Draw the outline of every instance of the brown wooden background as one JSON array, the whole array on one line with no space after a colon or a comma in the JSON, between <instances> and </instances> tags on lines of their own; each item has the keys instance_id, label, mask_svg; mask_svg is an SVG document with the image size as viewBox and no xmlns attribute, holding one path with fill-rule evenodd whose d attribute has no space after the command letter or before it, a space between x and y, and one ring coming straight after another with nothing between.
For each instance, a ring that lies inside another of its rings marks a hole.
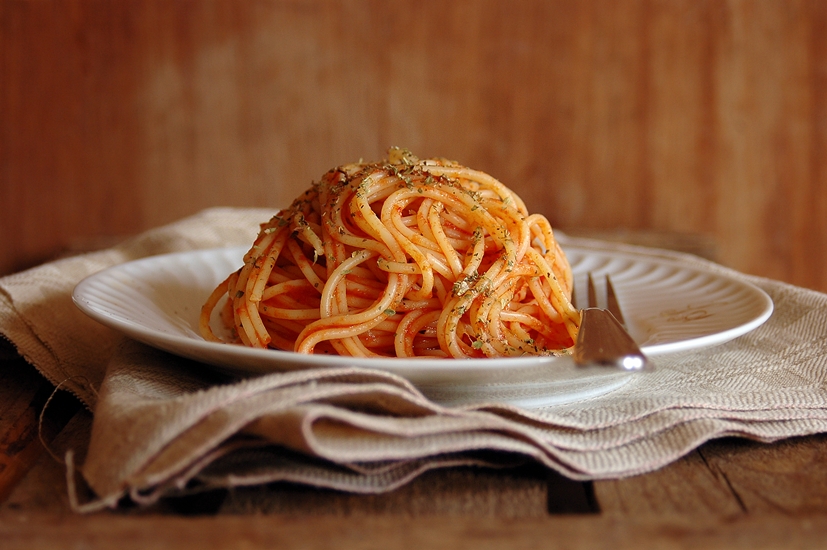
<instances>
[{"instance_id":1,"label":"brown wooden background","mask_svg":"<svg viewBox=\"0 0 827 550\"><path fill-rule=\"evenodd\" d=\"M55 2L0 1L0 122L0 273L11 272L70 248L116 239L215 205L284 205L331 166L360 159L378 159L389 145L406 146L421 156L446 156L496 175L560 228L680 232L713 239L719 261L741 270L827 291L827 3L819 0L669 1L360 1L201 2L84 0Z\"/></svg>"}]
</instances>

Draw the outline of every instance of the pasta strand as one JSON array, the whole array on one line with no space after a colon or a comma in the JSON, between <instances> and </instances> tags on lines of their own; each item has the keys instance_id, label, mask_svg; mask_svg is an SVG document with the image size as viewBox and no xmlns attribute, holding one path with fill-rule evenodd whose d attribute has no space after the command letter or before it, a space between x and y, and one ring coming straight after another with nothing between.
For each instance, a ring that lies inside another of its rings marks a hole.
<instances>
[{"instance_id":1,"label":"pasta strand","mask_svg":"<svg viewBox=\"0 0 827 550\"><path fill-rule=\"evenodd\" d=\"M421 160L404 150L392 147L386 161L345 165L329 171L290 206L263 223L258 236L244 258L244 266L221 282L207 299L201 311L200 330L206 340L308 353L333 353L368 357L473 358L565 353L574 343L580 323L579 313L570 303L573 277L568 262L545 216L528 213L524 203L513 191L488 174L442 159ZM214 309L232 336L219 338L211 326Z\"/></svg>"}]
</instances>

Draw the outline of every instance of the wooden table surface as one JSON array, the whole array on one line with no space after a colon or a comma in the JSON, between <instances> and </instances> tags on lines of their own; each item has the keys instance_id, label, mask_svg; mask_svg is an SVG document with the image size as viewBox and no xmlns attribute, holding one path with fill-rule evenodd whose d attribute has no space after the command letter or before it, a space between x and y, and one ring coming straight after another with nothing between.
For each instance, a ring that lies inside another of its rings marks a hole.
<instances>
[{"instance_id":1,"label":"wooden table surface","mask_svg":"<svg viewBox=\"0 0 827 550\"><path fill-rule=\"evenodd\" d=\"M6 347L0 359L0 548L193 548L216 547L255 548L627 548L820 548L827 539L827 435L813 435L765 445L736 438L712 441L660 471L625 479L585 483L575 482L533 465L502 471L462 468L430 472L393 493L375 496L351 495L281 483L254 488L219 491L168 500L150 509L130 509L79 515L69 510L65 466L56 459L70 447L82 452L92 417L72 396L62 392L50 400L41 419L41 412L53 389L36 371Z\"/></svg>"}]
</instances>

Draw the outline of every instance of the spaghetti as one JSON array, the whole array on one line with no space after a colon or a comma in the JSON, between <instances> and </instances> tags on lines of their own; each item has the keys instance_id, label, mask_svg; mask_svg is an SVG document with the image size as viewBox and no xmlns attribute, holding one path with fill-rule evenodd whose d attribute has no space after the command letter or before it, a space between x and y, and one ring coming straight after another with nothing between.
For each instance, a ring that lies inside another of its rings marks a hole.
<instances>
[{"instance_id":1,"label":"spaghetti","mask_svg":"<svg viewBox=\"0 0 827 550\"><path fill-rule=\"evenodd\" d=\"M528 213L522 199L490 175L441 159L419 160L404 149L392 148L385 162L349 164L330 171L287 208L264 223L241 268L217 286L201 310L200 329L206 340L223 341L211 329L212 312L218 307L221 320L232 332L231 341L253 347L368 357L496 357L561 353L572 345L579 327L579 313L571 305L572 271L545 216Z\"/></svg>"}]
</instances>

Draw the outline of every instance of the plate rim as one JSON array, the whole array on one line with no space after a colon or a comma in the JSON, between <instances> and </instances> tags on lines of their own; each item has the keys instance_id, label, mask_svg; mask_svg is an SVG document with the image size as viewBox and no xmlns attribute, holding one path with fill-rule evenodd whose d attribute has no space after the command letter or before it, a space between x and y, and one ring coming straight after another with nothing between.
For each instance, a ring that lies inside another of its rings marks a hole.
<instances>
[{"instance_id":1,"label":"plate rim","mask_svg":"<svg viewBox=\"0 0 827 550\"><path fill-rule=\"evenodd\" d=\"M230 368L233 372L256 374L312 367L360 366L382 370L387 372L409 374L412 369L433 374L449 368L455 373L504 368L501 364L506 363L508 368L535 367L563 359L567 356L533 356L498 358L450 359L398 358L356 358L333 355L306 355L283 350L257 349L231 344L211 342L202 339L167 333L108 312L88 294L87 289L113 274L143 264L196 255L237 254L240 258L250 246L240 245L170 252L140 258L108 267L84 277L73 287L72 300L83 313L100 323L146 344L174 354L210 364L220 369L227 368L226 358L241 354L271 365L281 360L281 368L265 368L256 371ZM583 254L596 253L606 256L631 256L660 264L672 265L681 269L705 273L719 279L723 279L749 290L762 301L761 313L749 321L725 330L680 341L642 345L642 351L651 357L655 357L716 346L753 331L767 321L775 310L773 300L765 291L753 283L731 275L725 272L728 268L712 263L710 267L703 265L688 265L682 254L671 251L608 243L602 249L597 241L576 242L573 238L561 243L566 254L576 251ZM207 355L214 355L218 362L205 359ZM293 369L284 368L289 363Z\"/></svg>"}]
</instances>

